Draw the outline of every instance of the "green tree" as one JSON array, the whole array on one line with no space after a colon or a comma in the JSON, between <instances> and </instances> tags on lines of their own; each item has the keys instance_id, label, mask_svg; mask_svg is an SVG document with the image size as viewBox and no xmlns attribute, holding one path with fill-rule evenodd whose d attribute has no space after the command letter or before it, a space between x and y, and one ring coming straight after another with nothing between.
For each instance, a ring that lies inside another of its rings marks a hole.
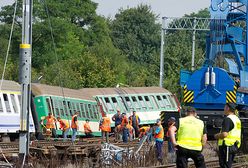
<instances>
[{"instance_id":1,"label":"green tree","mask_svg":"<svg viewBox=\"0 0 248 168\"><path fill-rule=\"evenodd\" d=\"M112 87L116 85L116 75L115 71L111 68L109 59L100 60L96 55L89 53L83 53L80 58L73 58L68 60L62 61L60 63L49 66L45 68L45 76L43 82L53 85L60 85L65 86L71 88L96 87Z\"/></svg>"},{"instance_id":2,"label":"green tree","mask_svg":"<svg viewBox=\"0 0 248 168\"><path fill-rule=\"evenodd\" d=\"M157 17L151 10L149 6L140 4L138 7L124 10L122 9L115 15L115 19L110 24L112 32L112 38L115 45L118 48L127 56L129 60L137 63L144 64L144 63L149 64L154 64L154 58L159 51L160 43L160 24L156 23Z\"/></svg>"}]
</instances>

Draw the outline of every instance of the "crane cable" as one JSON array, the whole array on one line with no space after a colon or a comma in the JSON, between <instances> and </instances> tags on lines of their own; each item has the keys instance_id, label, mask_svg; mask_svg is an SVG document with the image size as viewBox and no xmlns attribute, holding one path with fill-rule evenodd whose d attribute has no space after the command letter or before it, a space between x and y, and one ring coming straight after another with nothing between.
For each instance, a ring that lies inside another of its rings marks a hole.
<instances>
[{"instance_id":1,"label":"crane cable","mask_svg":"<svg viewBox=\"0 0 248 168\"><path fill-rule=\"evenodd\" d=\"M11 29L9 37L8 45L5 59L4 68L2 74L0 86L0 90L2 90L2 88L5 72L7 63L9 54L10 46L12 38L14 26L15 19L17 7L17 0L15 0L14 12L12 22ZM2 149L0 148L1 153L3 156L5 160L8 164L10 164L9 162L3 153ZM10 165L11 168L14 166Z\"/></svg>"},{"instance_id":2,"label":"crane cable","mask_svg":"<svg viewBox=\"0 0 248 168\"><path fill-rule=\"evenodd\" d=\"M0 90L2 90L2 87L5 73L6 69L6 67L8 59L9 54L10 46L12 40L12 36L13 32L15 19L16 15L17 5L17 0L15 0L15 4L13 17L12 21L11 30L10 32L8 45L6 54L4 66L2 74L0 86Z\"/></svg>"},{"instance_id":3,"label":"crane cable","mask_svg":"<svg viewBox=\"0 0 248 168\"><path fill-rule=\"evenodd\" d=\"M53 34L53 30L51 22L50 16L47 5L46 0L44 0L42 1L45 9L48 20L49 27L50 29L50 33L53 45L54 52L55 56L56 62L59 63L58 54L57 56L56 46ZM61 89L63 97L65 104L66 108L67 106L65 96L63 85L63 83L61 79L61 69L59 65L58 64L58 69L59 85ZM68 116L69 112L68 110L67 112L65 108L65 114L68 114L66 115L67 117L68 123L70 123L69 120ZM67 109L69 110L69 105Z\"/></svg>"}]
</instances>

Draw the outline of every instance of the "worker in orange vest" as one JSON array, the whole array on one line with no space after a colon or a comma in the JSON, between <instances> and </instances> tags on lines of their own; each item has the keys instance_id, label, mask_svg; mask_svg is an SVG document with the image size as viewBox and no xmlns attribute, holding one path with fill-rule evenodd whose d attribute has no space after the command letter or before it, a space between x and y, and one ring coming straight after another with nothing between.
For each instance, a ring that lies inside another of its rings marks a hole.
<instances>
[{"instance_id":1,"label":"worker in orange vest","mask_svg":"<svg viewBox=\"0 0 248 168\"><path fill-rule=\"evenodd\" d=\"M73 132L72 136L72 140L71 138L72 142L74 142L76 138L77 131L79 128L78 122L78 118L77 118L79 114L79 112L76 112L72 117L71 124L72 132Z\"/></svg>"},{"instance_id":2,"label":"worker in orange vest","mask_svg":"<svg viewBox=\"0 0 248 168\"><path fill-rule=\"evenodd\" d=\"M60 128L63 132L62 136L63 134L63 140L66 140L67 138L67 137L69 130L70 126L69 128L69 123L65 120L63 120L59 117L57 117L57 120L60 124Z\"/></svg>"},{"instance_id":3,"label":"worker in orange vest","mask_svg":"<svg viewBox=\"0 0 248 168\"><path fill-rule=\"evenodd\" d=\"M138 137L139 135L139 129L140 119L138 115L137 116L136 111L133 111L133 115L130 116L129 119L131 122L132 126L135 130L135 137Z\"/></svg>"},{"instance_id":4,"label":"worker in orange vest","mask_svg":"<svg viewBox=\"0 0 248 168\"><path fill-rule=\"evenodd\" d=\"M126 115L126 113L122 113L122 117L123 115L121 124L122 132L122 138L124 143L127 143L128 142L129 132L128 128L127 127L128 123L128 119Z\"/></svg>"},{"instance_id":5,"label":"worker in orange vest","mask_svg":"<svg viewBox=\"0 0 248 168\"><path fill-rule=\"evenodd\" d=\"M101 129L102 133L102 141L104 141L104 137L106 137L106 142L109 143L109 132L111 132L111 122L109 117L107 116L105 115L107 114L103 114L103 116L100 122L99 129Z\"/></svg>"},{"instance_id":6,"label":"worker in orange vest","mask_svg":"<svg viewBox=\"0 0 248 168\"><path fill-rule=\"evenodd\" d=\"M43 121L46 120L46 129L50 129L52 133L52 137L56 138L57 137L56 132L55 126L56 118L51 114L53 113L48 113L48 117L47 115L43 120L42 118L41 123L43 126Z\"/></svg>"},{"instance_id":7,"label":"worker in orange vest","mask_svg":"<svg viewBox=\"0 0 248 168\"><path fill-rule=\"evenodd\" d=\"M93 137L92 131L90 127L89 120L90 119L86 119L86 123L84 125L84 129L86 137L89 138Z\"/></svg>"},{"instance_id":8,"label":"worker in orange vest","mask_svg":"<svg viewBox=\"0 0 248 168\"><path fill-rule=\"evenodd\" d=\"M139 135L139 139L140 139L147 134L150 130L150 125L146 126L144 126L139 129L140 134Z\"/></svg>"},{"instance_id":9,"label":"worker in orange vest","mask_svg":"<svg viewBox=\"0 0 248 168\"><path fill-rule=\"evenodd\" d=\"M162 151L163 147L164 131L164 130L161 124L161 120L159 119L157 119L157 126L155 130L155 136L154 136L156 144L155 143L156 147L156 153L158 161L162 164L163 164L163 153Z\"/></svg>"}]
</instances>

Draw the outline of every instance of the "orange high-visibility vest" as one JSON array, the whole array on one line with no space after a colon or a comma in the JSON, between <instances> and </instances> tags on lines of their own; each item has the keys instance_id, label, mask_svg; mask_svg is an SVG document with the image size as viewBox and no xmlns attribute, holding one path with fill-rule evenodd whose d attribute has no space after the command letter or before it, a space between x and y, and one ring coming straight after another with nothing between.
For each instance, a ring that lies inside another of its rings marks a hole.
<instances>
[{"instance_id":1,"label":"orange high-visibility vest","mask_svg":"<svg viewBox=\"0 0 248 168\"><path fill-rule=\"evenodd\" d=\"M140 132L144 132L145 133L150 130L150 127L148 126L144 126L140 128Z\"/></svg>"},{"instance_id":2,"label":"orange high-visibility vest","mask_svg":"<svg viewBox=\"0 0 248 168\"><path fill-rule=\"evenodd\" d=\"M85 123L84 125L84 129L85 133L91 133L92 131L90 127L90 124L89 123Z\"/></svg>"},{"instance_id":3,"label":"orange high-visibility vest","mask_svg":"<svg viewBox=\"0 0 248 168\"><path fill-rule=\"evenodd\" d=\"M77 115L73 115L72 118L71 124L71 128L77 129L77 124L74 120L76 119L74 118L78 116Z\"/></svg>"},{"instance_id":4,"label":"orange high-visibility vest","mask_svg":"<svg viewBox=\"0 0 248 168\"><path fill-rule=\"evenodd\" d=\"M155 138L162 139L164 138L164 130L162 126L163 125L158 126L161 128L158 134L155 135Z\"/></svg>"},{"instance_id":5,"label":"orange high-visibility vest","mask_svg":"<svg viewBox=\"0 0 248 168\"><path fill-rule=\"evenodd\" d=\"M45 118L47 122L46 123L46 127L47 129L54 128L55 128L55 123L56 119L52 116L50 117L48 116Z\"/></svg>"},{"instance_id":6,"label":"orange high-visibility vest","mask_svg":"<svg viewBox=\"0 0 248 168\"><path fill-rule=\"evenodd\" d=\"M68 122L64 120L61 120L59 121L60 125L60 129L62 129L64 131L68 129L69 129L69 123Z\"/></svg>"},{"instance_id":7,"label":"orange high-visibility vest","mask_svg":"<svg viewBox=\"0 0 248 168\"><path fill-rule=\"evenodd\" d=\"M124 127L128 124L128 120L126 116L122 118L121 126Z\"/></svg>"},{"instance_id":8,"label":"orange high-visibility vest","mask_svg":"<svg viewBox=\"0 0 248 168\"><path fill-rule=\"evenodd\" d=\"M102 121L101 129L102 131L111 132L111 125L110 127L111 122L109 117L103 117L103 123Z\"/></svg>"}]
</instances>

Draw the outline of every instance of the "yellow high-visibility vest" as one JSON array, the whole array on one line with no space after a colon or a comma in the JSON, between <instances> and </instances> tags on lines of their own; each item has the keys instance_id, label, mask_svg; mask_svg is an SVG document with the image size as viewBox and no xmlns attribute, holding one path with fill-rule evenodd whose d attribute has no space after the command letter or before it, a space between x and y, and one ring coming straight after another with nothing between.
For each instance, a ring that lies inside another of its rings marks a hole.
<instances>
[{"instance_id":1,"label":"yellow high-visibility vest","mask_svg":"<svg viewBox=\"0 0 248 168\"><path fill-rule=\"evenodd\" d=\"M181 147L191 150L195 150L200 151L202 150L202 139L204 127L204 122L199 119L198 119L193 116L186 116L188 117L180 118L179 121L179 128L177 134L177 144Z\"/></svg>"},{"instance_id":2,"label":"yellow high-visibility vest","mask_svg":"<svg viewBox=\"0 0 248 168\"><path fill-rule=\"evenodd\" d=\"M223 145L223 140L226 146L230 146L234 145L237 140L238 144L238 147L240 147L241 143L241 122L239 118L235 115L228 115L227 117L231 119L234 125L234 128L232 130L228 132L228 136L227 137L223 139L219 139L218 141L218 145L221 146Z\"/></svg>"}]
</instances>

